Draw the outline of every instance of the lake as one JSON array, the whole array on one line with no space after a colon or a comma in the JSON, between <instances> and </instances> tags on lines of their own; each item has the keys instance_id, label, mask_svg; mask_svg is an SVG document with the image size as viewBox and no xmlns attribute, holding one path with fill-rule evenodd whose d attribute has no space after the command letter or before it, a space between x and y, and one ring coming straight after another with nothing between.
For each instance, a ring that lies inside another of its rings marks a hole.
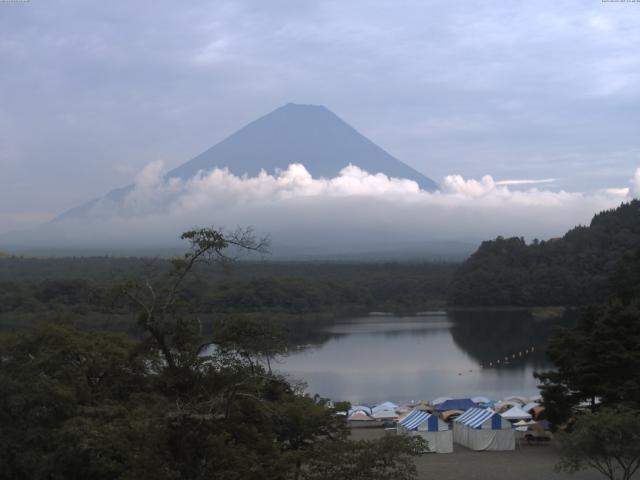
<instances>
[{"instance_id":1,"label":"lake","mask_svg":"<svg viewBox=\"0 0 640 480\"><path fill-rule=\"evenodd\" d=\"M373 404L388 400L398 403L414 400L431 400L439 396L464 397L483 395L493 399L499 399L512 395L535 395L539 392L532 373L552 367L544 353L547 339L554 326L568 326L570 320L543 320L534 318L529 311L485 311L435 312L417 316L371 316L345 319L316 324L297 339L300 344L309 343L307 348L280 359L275 369L294 379L303 379L308 385L308 392L337 400Z\"/></svg>"}]
</instances>

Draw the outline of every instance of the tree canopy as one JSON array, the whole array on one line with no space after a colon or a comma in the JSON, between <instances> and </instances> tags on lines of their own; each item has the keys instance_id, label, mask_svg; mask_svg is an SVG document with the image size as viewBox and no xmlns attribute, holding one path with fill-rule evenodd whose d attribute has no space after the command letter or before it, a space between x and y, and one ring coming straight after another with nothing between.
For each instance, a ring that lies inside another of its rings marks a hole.
<instances>
[{"instance_id":1,"label":"tree canopy","mask_svg":"<svg viewBox=\"0 0 640 480\"><path fill-rule=\"evenodd\" d=\"M620 409L602 409L596 414L587 414L580 417L576 423L574 430L569 434L561 435L560 440L562 459L555 469L574 473L589 467L593 468L611 480L630 480L640 467L640 410Z\"/></svg>"},{"instance_id":2,"label":"tree canopy","mask_svg":"<svg viewBox=\"0 0 640 480\"><path fill-rule=\"evenodd\" d=\"M612 210L600 212L594 216L589 226L579 226L566 233L563 237L542 241L535 240L528 245L523 238L501 238L483 242L479 248L457 271L451 286L450 302L456 305L479 306L491 306L510 305L514 306L583 305L605 301L608 293L609 278L622 258L635 250L640 243L640 200L633 200Z\"/></svg>"},{"instance_id":3,"label":"tree canopy","mask_svg":"<svg viewBox=\"0 0 640 480\"><path fill-rule=\"evenodd\" d=\"M549 339L547 353L556 368L551 371L538 373L537 377L541 380L541 388L550 419L558 425L570 418L578 405L587 403L594 410L598 404L606 406L624 406L640 409L640 321L640 276L640 250L626 255L619 263L611 278L610 297L606 303L593 305L585 309L574 328L559 330Z\"/></svg>"},{"instance_id":4,"label":"tree canopy","mask_svg":"<svg viewBox=\"0 0 640 480\"><path fill-rule=\"evenodd\" d=\"M236 235L210 229L198 229L183 235L190 242L191 250L160 275L127 282L121 287L137 317L138 335L133 338L120 334L77 329L62 320L46 323L28 332L1 336L0 350L0 480L146 479L163 480L192 479L286 479L312 475L322 451L350 452L349 456L330 457L344 468L367 464L372 452L394 449L399 455L375 466L376 478L412 478L413 445L401 439L386 439L365 445L347 442L344 418L325 399L304 394L303 388L272 371L265 360L282 348L282 337L273 325L251 323L259 320L226 320L209 339L202 332L198 316L188 309L180 288L201 261L228 262L227 247L232 244L241 249L260 249L264 244L245 230Z\"/></svg>"}]
</instances>

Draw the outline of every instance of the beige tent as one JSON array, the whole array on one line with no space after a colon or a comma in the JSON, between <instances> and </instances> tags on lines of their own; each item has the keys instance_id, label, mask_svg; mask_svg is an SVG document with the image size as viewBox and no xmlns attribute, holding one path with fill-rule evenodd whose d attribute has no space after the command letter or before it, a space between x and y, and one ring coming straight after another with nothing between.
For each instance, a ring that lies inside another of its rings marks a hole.
<instances>
[{"instance_id":1,"label":"beige tent","mask_svg":"<svg viewBox=\"0 0 640 480\"><path fill-rule=\"evenodd\" d=\"M465 412L462 410L447 410L449 411L441 412L440 417L446 422L448 422L454 418L463 414Z\"/></svg>"}]
</instances>

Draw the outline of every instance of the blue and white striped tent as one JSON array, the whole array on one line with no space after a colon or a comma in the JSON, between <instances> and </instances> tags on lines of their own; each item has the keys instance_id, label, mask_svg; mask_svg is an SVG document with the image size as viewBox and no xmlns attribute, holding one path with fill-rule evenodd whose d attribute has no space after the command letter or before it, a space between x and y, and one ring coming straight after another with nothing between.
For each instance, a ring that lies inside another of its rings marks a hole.
<instances>
[{"instance_id":1,"label":"blue and white striped tent","mask_svg":"<svg viewBox=\"0 0 640 480\"><path fill-rule=\"evenodd\" d=\"M482 426L487 420L491 419L491 429L501 429L501 425L503 420L502 417L491 409L474 408L467 411L455 419L454 422L463 424L471 428L482 428Z\"/></svg>"},{"instance_id":2,"label":"blue and white striped tent","mask_svg":"<svg viewBox=\"0 0 640 480\"><path fill-rule=\"evenodd\" d=\"M452 432L448 425L436 416L426 412L415 409L400 421L397 426L397 432L402 433L421 436L427 443L429 452L448 453L453 452L453 439Z\"/></svg>"},{"instance_id":3,"label":"blue and white striped tent","mask_svg":"<svg viewBox=\"0 0 640 480\"><path fill-rule=\"evenodd\" d=\"M408 430L418 430L418 426L423 431L438 431L438 418L435 416L427 412L415 409L400 421L398 425Z\"/></svg>"},{"instance_id":4,"label":"blue and white striped tent","mask_svg":"<svg viewBox=\"0 0 640 480\"><path fill-rule=\"evenodd\" d=\"M453 440L457 443L473 450L515 450L515 432L510 422L491 409L473 408L456 418L453 422Z\"/></svg>"}]
</instances>

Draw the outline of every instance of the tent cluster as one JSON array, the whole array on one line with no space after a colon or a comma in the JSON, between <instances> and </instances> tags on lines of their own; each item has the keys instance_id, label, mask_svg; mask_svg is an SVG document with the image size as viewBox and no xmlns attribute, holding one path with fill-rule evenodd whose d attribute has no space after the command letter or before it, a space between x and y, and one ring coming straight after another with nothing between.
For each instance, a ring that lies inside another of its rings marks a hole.
<instances>
[{"instance_id":1,"label":"tent cluster","mask_svg":"<svg viewBox=\"0 0 640 480\"><path fill-rule=\"evenodd\" d=\"M534 427L543 429L542 423L532 421L543 417L544 409L537 401L539 397L530 398L511 396L495 402L481 395L471 398L462 398L440 397L430 402L411 403L402 407L388 401L372 407L361 405L353 406L348 413L348 419L352 427L381 427L394 428L398 434L415 435L422 437L425 441L429 452L446 453L452 452L454 442L473 450L513 450L515 446L516 434L530 430Z\"/></svg>"}]
</instances>

